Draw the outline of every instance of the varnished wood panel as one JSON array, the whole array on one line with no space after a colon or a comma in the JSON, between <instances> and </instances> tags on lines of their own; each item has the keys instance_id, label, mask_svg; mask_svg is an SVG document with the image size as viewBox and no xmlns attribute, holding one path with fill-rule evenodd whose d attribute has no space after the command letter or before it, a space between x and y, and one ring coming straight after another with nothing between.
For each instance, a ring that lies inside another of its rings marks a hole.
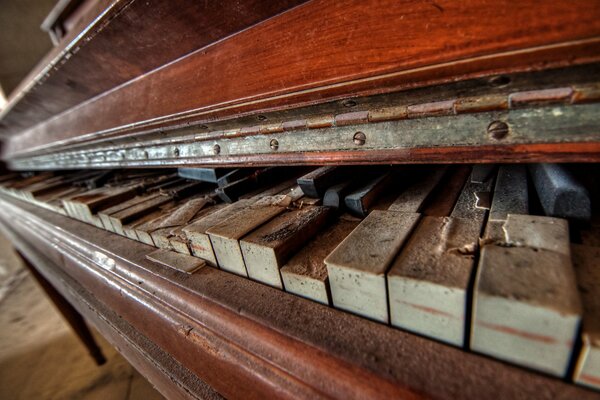
<instances>
[{"instance_id":1,"label":"varnished wood panel","mask_svg":"<svg viewBox=\"0 0 600 400\"><path fill-rule=\"evenodd\" d=\"M283 0L271 1L249 0L204 1L184 0L151 0L105 1L98 2L79 25L62 40L58 48L54 49L34 70L9 99L9 107L13 107L0 124L0 134L6 135L31 126L97 95L173 60L228 36L301 3L306 0ZM56 65L48 71L48 76L37 76L50 61ZM104 11L104 16L97 21L93 20ZM88 29L81 37L77 37L84 29ZM25 85L33 83L34 87L30 89Z\"/></svg>"},{"instance_id":2,"label":"varnished wood panel","mask_svg":"<svg viewBox=\"0 0 600 400\"><path fill-rule=\"evenodd\" d=\"M227 117L241 113L302 103L306 104L362 93L375 93L480 75L500 71L525 70L590 61L600 57L600 33L599 2L586 0L571 2L500 1L472 0L463 2L374 0L367 2L313 0L210 47L200 50L30 130L9 145L11 152L36 144L97 134L125 132L135 124L137 130L154 126Z\"/></svg>"}]
</instances>

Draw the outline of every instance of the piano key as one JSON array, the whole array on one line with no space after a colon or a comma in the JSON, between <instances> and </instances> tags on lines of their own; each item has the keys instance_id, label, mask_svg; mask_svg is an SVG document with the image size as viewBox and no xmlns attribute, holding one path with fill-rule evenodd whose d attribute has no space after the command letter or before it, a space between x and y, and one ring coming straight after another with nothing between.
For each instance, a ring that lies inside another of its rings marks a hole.
<instances>
[{"instance_id":1,"label":"piano key","mask_svg":"<svg viewBox=\"0 0 600 400\"><path fill-rule=\"evenodd\" d=\"M427 199L438 184L446 172L446 167L438 167L432 171L427 171L424 176L418 176L416 182L414 182L403 191L389 207L389 211L410 212L419 212Z\"/></svg>"},{"instance_id":2,"label":"piano key","mask_svg":"<svg viewBox=\"0 0 600 400\"><path fill-rule=\"evenodd\" d=\"M217 266L217 261L214 252L207 230L226 220L233 215L249 207L256 200L243 199L226 206L187 226L182 229L190 243L190 249L193 255L201 258L207 261L213 266Z\"/></svg>"},{"instance_id":3,"label":"piano key","mask_svg":"<svg viewBox=\"0 0 600 400\"><path fill-rule=\"evenodd\" d=\"M217 191L218 196L224 201L228 203L232 203L241 198L246 194L256 191L260 194L265 186L272 186L290 177L288 176L294 172L286 168L266 167L255 171L250 175L241 179L218 188Z\"/></svg>"},{"instance_id":4,"label":"piano key","mask_svg":"<svg viewBox=\"0 0 600 400\"><path fill-rule=\"evenodd\" d=\"M156 224L156 229L150 232L153 242L156 247L167 249L171 249L170 239L175 229L188 224L200 214L208 206L214 203L213 198L201 195L198 197L190 199L176 205L170 213L166 213ZM182 252L189 254L189 249Z\"/></svg>"},{"instance_id":5,"label":"piano key","mask_svg":"<svg viewBox=\"0 0 600 400\"><path fill-rule=\"evenodd\" d=\"M454 207L467 179L469 179L472 171L471 167L460 165L462 166L451 166L440 182L423 205L422 212L425 215L443 217L449 215Z\"/></svg>"},{"instance_id":6,"label":"piano key","mask_svg":"<svg viewBox=\"0 0 600 400\"><path fill-rule=\"evenodd\" d=\"M359 224L345 240L341 242L325 260L328 273L333 305L337 308L349 311L379 321L387 323L389 319L387 301L386 273L389 266L418 221L420 214L374 210Z\"/></svg>"},{"instance_id":7,"label":"piano key","mask_svg":"<svg viewBox=\"0 0 600 400\"><path fill-rule=\"evenodd\" d=\"M371 180L346 196L344 202L348 211L354 215L362 217L367 216L369 209L378 198L385 190L387 188L394 183L395 174L392 172L387 172Z\"/></svg>"},{"instance_id":8,"label":"piano key","mask_svg":"<svg viewBox=\"0 0 600 400\"><path fill-rule=\"evenodd\" d=\"M220 178L232 171L230 169L216 168L178 168L178 176L182 178L198 181L212 183L217 183Z\"/></svg>"},{"instance_id":9,"label":"piano key","mask_svg":"<svg viewBox=\"0 0 600 400\"><path fill-rule=\"evenodd\" d=\"M114 232L125 236L123 229L123 225L128 223L154 210L171 202L175 199L186 197L196 190L196 193L203 183L188 183L186 182L169 189L165 194L154 194L142 196L143 201L135 203L128 207L112 213L105 211L100 212L99 216L103 219L103 223L109 222L112 227Z\"/></svg>"},{"instance_id":10,"label":"piano key","mask_svg":"<svg viewBox=\"0 0 600 400\"><path fill-rule=\"evenodd\" d=\"M586 188L578 182L574 176L563 166L556 164L531 164L529 168L540 202L547 216L558 217L576 220L589 221L591 217L591 204L589 194Z\"/></svg>"},{"instance_id":11,"label":"piano key","mask_svg":"<svg viewBox=\"0 0 600 400\"><path fill-rule=\"evenodd\" d=\"M576 383L600 390L600 247L596 247L572 244L571 249L580 293L584 310L581 335L582 339L582 347L577 361L573 379Z\"/></svg>"},{"instance_id":12,"label":"piano key","mask_svg":"<svg viewBox=\"0 0 600 400\"><path fill-rule=\"evenodd\" d=\"M443 341L461 347L464 342L469 285L474 267L474 258L477 250L479 237L483 226L486 210L478 207L479 198L490 191L492 179L482 184L473 181L472 176L464 186L450 217L435 217L427 216L423 218L405 247L394 262L387 275L391 323L395 326Z\"/></svg>"},{"instance_id":13,"label":"piano key","mask_svg":"<svg viewBox=\"0 0 600 400\"><path fill-rule=\"evenodd\" d=\"M324 259L360 224L360 219L345 213L336 222L322 231L310 242L291 258L281 269L282 280L286 291L324 304L331 304L327 269Z\"/></svg>"},{"instance_id":14,"label":"piano key","mask_svg":"<svg viewBox=\"0 0 600 400\"><path fill-rule=\"evenodd\" d=\"M283 213L262 226L240 240L240 245L249 278L283 289L280 273L280 269L292 253L296 251L318 232L329 220L332 213L332 208L317 206L309 206Z\"/></svg>"},{"instance_id":15,"label":"piano key","mask_svg":"<svg viewBox=\"0 0 600 400\"><path fill-rule=\"evenodd\" d=\"M471 339L471 349L500 359L562 377L566 374L582 312L570 255L568 226L566 220L546 217L509 214L504 229L506 236L506 244L501 246L494 244L484 245L482 249L474 288Z\"/></svg>"},{"instance_id":16,"label":"piano key","mask_svg":"<svg viewBox=\"0 0 600 400\"><path fill-rule=\"evenodd\" d=\"M104 224L111 227L113 232L125 236L125 232L123 230L123 225L124 225L155 210L160 207L172 202L173 202L172 196L165 196L158 194L147 196L135 200L141 200L132 205L114 213L108 213L104 211L98 213Z\"/></svg>"},{"instance_id":17,"label":"piano key","mask_svg":"<svg viewBox=\"0 0 600 400\"><path fill-rule=\"evenodd\" d=\"M498 171L490 212L484 236L486 240L497 240L502 241L504 237L504 233L502 228L509 214L518 214L525 215L529 213L529 204L527 178L527 172L525 166L521 165L512 165L508 166L501 166Z\"/></svg>"},{"instance_id":18,"label":"piano key","mask_svg":"<svg viewBox=\"0 0 600 400\"><path fill-rule=\"evenodd\" d=\"M221 269L244 276L248 276L239 242L240 239L263 224L285 211L285 208L277 205L258 205L259 201L249 207L233 215L216 225L206 230L211 242L218 265Z\"/></svg>"},{"instance_id":19,"label":"piano key","mask_svg":"<svg viewBox=\"0 0 600 400\"><path fill-rule=\"evenodd\" d=\"M222 176L218 180L217 178L217 183L218 187L222 187L241 179L251 175L256 172L256 169L250 168L239 168L237 169L231 170Z\"/></svg>"},{"instance_id":20,"label":"piano key","mask_svg":"<svg viewBox=\"0 0 600 400\"><path fill-rule=\"evenodd\" d=\"M163 266L169 267L188 274L191 274L205 267L206 265L205 261L198 258L163 249L159 249L147 255L146 258Z\"/></svg>"},{"instance_id":21,"label":"piano key","mask_svg":"<svg viewBox=\"0 0 600 400\"><path fill-rule=\"evenodd\" d=\"M318 168L299 178L298 178L297 182L300 187L307 197L322 198L328 188L337 183L346 176L347 176L350 170L348 167L330 166L327 166Z\"/></svg>"},{"instance_id":22,"label":"piano key","mask_svg":"<svg viewBox=\"0 0 600 400\"><path fill-rule=\"evenodd\" d=\"M356 186L356 182L352 179L348 179L343 182L341 182L328 188L325 193L323 197L323 205L328 207L332 207L338 209L344 209L344 199L350 190L355 186Z\"/></svg>"},{"instance_id":23,"label":"piano key","mask_svg":"<svg viewBox=\"0 0 600 400\"><path fill-rule=\"evenodd\" d=\"M473 168L471 175L471 182L476 183L483 183L489 180L493 175L497 166L493 164L475 164Z\"/></svg>"}]
</instances>

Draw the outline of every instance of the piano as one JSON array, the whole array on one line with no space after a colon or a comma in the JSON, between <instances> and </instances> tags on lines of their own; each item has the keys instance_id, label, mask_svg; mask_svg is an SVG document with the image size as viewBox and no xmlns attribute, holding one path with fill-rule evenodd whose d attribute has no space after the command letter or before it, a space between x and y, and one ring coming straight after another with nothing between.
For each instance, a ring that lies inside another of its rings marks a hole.
<instances>
[{"instance_id":1,"label":"piano","mask_svg":"<svg viewBox=\"0 0 600 400\"><path fill-rule=\"evenodd\" d=\"M411 1L226 0L221 2L89 0L61 2L43 24L56 45L9 97L0 117L3 170L0 175L0 227L98 363L105 361L87 326L91 324L168 399L228 398L598 398L600 387L600 117L600 3L587 0L569 2Z\"/></svg>"}]
</instances>

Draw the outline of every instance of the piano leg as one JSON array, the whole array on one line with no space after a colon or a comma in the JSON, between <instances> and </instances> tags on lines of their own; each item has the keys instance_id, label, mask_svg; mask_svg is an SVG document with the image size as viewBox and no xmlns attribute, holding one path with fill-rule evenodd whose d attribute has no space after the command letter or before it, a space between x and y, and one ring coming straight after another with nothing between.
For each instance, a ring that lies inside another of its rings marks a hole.
<instances>
[{"instance_id":1,"label":"piano leg","mask_svg":"<svg viewBox=\"0 0 600 400\"><path fill-rule=\"evenodd\" d=\"M66 320L87 350L98 366L103 365L106 361L106 359L94 338L88 326L82 316L34 267L29 261L25 255L18 251L16 252L22 260L24 264L58 310Z\"/></svg>"}]
</instances>

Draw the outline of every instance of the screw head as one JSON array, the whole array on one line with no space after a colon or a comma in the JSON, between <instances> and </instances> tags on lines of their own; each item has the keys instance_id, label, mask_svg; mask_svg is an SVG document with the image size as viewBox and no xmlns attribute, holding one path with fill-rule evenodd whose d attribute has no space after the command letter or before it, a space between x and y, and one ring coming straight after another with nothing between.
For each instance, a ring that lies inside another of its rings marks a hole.
<instances>
[{"instance_id":1,"label":"screw head","mask_svg":"<svg viewBox=\"0 0 600 400\"><path fill-rule=\"evenodd\" d=\"M215 144L213 147L213 151L215 155L221 154L220 153L221 149L219 144Z\"/></svg>"},{"instance_id":2,"label":"screw head","mask_svg":"<svg viewBox=\"0 0 600 400\"><path fill-rule=\"evenodd\" d=\"M494 139L499 140L503 139L507 136L509 132L509 128L507 124L505 122L499 121L494 121L488 126L487 130L488 134Z\"/></svg>"},{"instance_id":3,"label":"screw head","mask_svg":"<svg viewBox=\"0 0 600 400\"><path fill-rule=\"evenodd\" d=\"M279 144L277 140L276 139L272 139L270 142L270 148L275 151L278 150Z\"/></svg>"},{"instance_id":4,"label":"screw head","mask_svg":"<svg viewBox=\"0 0 600 400\"><path fill-rule=\"evenodd\" d=\"M351 108L356 106L357 104L357 102L353 100L345 100L342 104L346 107Z\"/></svg>"},{"instance_id":5,"label":"screw head","mask_svg":"<svg viewBox=\"0 0 600 400\"><path fill-rule=\"evenodd\" d=\"M267 119L268 118L264 115L258 115L257 118L259 121L266 121Z\"/></svg>"},{"instance_id":6,"label":"screw head","mask_svg":"<svg viewBox=\"0 0 600 400\"><path fill-rule=\"evenodd\" d=\"M365 144L366 140L366 135L362 132L358 131L360 132L356 132L353 137L353 140L356 145L361 146Z\"/></svg>"}]
</instances>

